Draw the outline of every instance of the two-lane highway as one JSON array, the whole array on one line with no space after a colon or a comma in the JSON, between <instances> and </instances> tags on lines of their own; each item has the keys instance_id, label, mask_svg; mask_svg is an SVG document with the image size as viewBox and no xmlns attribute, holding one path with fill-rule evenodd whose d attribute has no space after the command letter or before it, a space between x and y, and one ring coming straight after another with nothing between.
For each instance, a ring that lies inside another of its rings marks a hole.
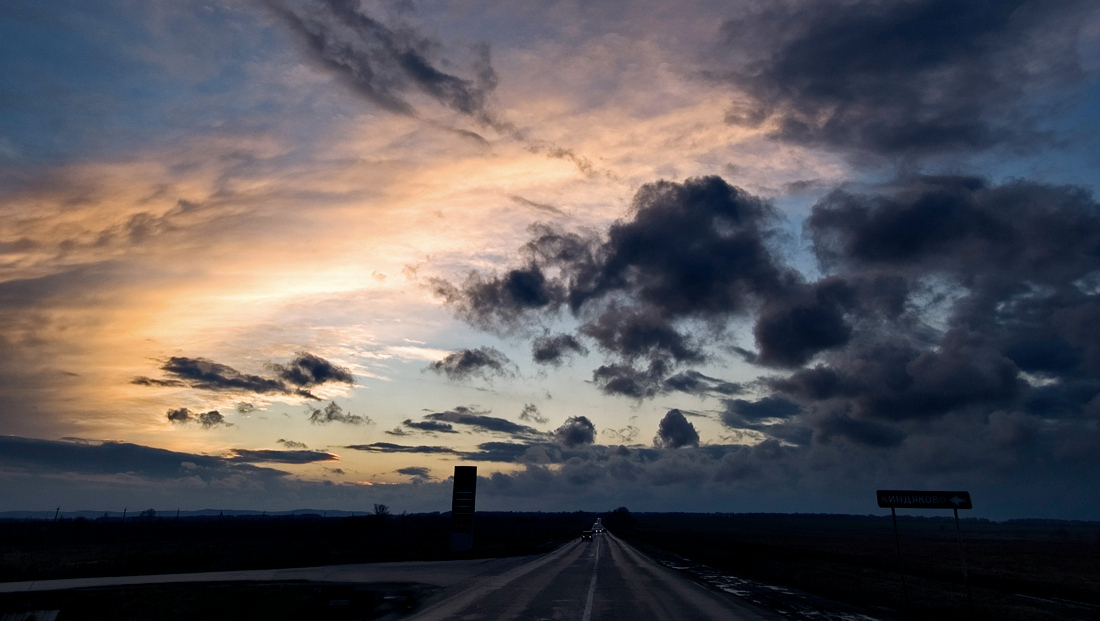
<instances>
[{"instance_id":1,"label":"two-lane highway","mask_svg":"<svg viewBox=\"0 0 1100 621\"><path fill-rule=\"evenodd\" d=\"M686 572L666 568L605 531L589 543L577 540L543 556L425 562L380 563L304 568L162 575L108 577L0 583L0 593L48 592L87 588L104 588L154 584L265 582L303 582L319 584L419 584L442 588L408 618L418 621L460 620L464 621L521 619L525 621L552 620L585 621L745 620L789 618L744 602L739 598L710 590L689 579Z\"/></svg>"},{"instance_id":2,"label":"two-lane highway","mask_svg":"<svg viewBox=\"0 0 1100 621\"><path fill-rule=\"evenodd\" d=\"M446 590L441 598L410 618L415 621L474 620L558 620L599 621L747 620L767 618L771 616L736 602L731 598L704 588L679 573L663 567L612 535L604 531L591 542L579 541L495 576L479 575Z\"/></svg>"}]
</instances>

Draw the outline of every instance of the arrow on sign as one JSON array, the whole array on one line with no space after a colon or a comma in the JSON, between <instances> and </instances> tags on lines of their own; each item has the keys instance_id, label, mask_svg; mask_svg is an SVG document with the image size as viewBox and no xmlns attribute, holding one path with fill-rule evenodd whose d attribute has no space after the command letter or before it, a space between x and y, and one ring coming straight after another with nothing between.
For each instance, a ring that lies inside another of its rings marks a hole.
<instances>
[{"instance_id":1,"label":"arrow on sign","mask_svg":"<svg viewBox=\"0 0 1100 621\"><path fill-rule=\"evenodd\" d=\"M948 501L952 502L957 505L960 505L966 502L966 500L958 496L951 497Z\"/></svg>"}]
</instances>

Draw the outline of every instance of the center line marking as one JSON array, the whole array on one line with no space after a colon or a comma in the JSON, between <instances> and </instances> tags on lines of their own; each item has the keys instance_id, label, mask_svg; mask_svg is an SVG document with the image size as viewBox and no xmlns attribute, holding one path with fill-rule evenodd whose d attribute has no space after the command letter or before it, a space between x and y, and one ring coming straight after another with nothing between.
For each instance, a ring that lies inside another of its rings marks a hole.
<instances>
[{"instance_id":1,"label":"center line marking","mask_svg":"<svg viewBox=\"0 0 1100 621\"><path fill-rule=\"evenodd\" d=\"M596 556L589 588L587 598L586 606L582 617L582 621L590 621L591 617L593 599L596 585L598 564L600 552L601 540L597 540Z\"/></svg>"}]
</instances>

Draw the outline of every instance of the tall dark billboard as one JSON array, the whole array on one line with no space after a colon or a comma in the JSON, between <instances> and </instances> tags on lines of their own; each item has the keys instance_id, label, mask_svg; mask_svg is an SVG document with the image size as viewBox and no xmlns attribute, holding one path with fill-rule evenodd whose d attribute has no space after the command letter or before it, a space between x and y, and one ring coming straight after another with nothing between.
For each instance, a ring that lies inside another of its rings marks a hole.
<instances>
[{"instance_id":1,"label":"tall dark billboard","mask_svg":"<svg viewBox=\"0 0 1100 621\"><path fill-rule=\"evenodd\" d=\"M452 502L452 512L453 528L451 542L451 551L467 551L472 549L472 541L473 537L472 522L475 509L475 501L477 474L477 466L455 466Z\"/></svg>"}]
</instances>

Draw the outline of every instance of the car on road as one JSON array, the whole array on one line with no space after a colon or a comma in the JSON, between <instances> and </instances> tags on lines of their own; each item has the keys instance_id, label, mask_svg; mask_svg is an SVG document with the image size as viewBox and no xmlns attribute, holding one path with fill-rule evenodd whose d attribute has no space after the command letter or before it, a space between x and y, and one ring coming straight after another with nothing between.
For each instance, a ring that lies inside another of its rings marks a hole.
<instances>
[{"instance_id":1,"label":"car on road","mask_svg":"<svg viewBox=\"0 0 1100 621\"><path fill-rule=\"evenodd\" d=\"M593 541L593 532L589 530L585 530L587 531L582 531L581 540L584 541Z\"/></svg>"}]
</instances>

